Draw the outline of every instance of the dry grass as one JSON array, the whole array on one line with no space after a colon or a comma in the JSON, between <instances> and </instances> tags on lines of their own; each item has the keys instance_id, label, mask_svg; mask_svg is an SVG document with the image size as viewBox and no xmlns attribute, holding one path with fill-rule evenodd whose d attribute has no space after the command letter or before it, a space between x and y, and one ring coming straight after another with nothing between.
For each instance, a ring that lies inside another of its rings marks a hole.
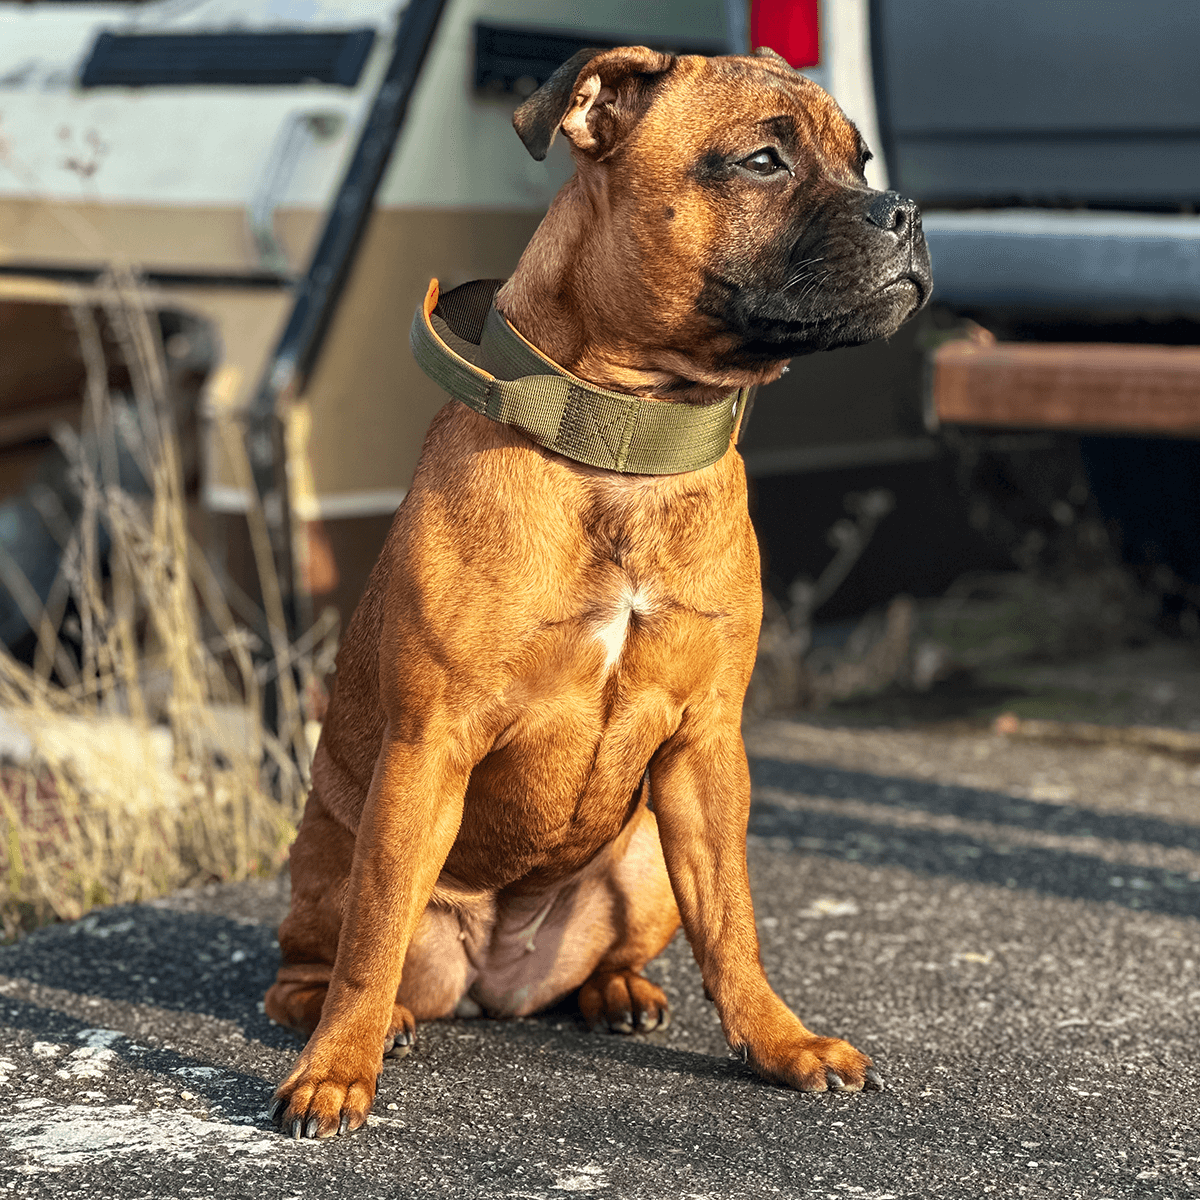
<instances>
[{"instance_id":1,"label":"dry grass","mask_svg":"<svg viewBox=\"0 0 1200 1200\"><path fill-rule=\"evenodd\" d=\"M870 542L879 523L894 507L894 496L883 488L863 493L849 493L844 501L848 516L836 522L826 536L834 554L815 580L800 576L791 585L786 609L764 589L764 614L755 666L744 708L747 716L758 717L774 712L820 709L851 696L879 691L900 680L913 682L914 605L906 595L894 598L881 620L873 613L861 623L844 651L833 653L812 650L813 614L837 591Z\"/></svg>"},{"instance_id":2,"label":"dry grass","mask_svg":"<svg viewBox=\"0 0 1200 1200\"><path fill-rule=\"evenodd\" d=\"M261 514L251 521L268 615L264 640L237 623L203 554L189 537L179 455L159 338L131 277L113 277L103 291L103 310L133 379L132 403L116 403L107 390L108 372L94 308L83 302L72 308L89 379L83 438L64 428L58 440L74 471L82 503L80 521L65 531L60 573L44 609L6 556L0 559L0 582L15 595L40 639L33 667L18 662L0 648L0 712L28 736L32 753L19 763L0 766L0 932L6 939L47 920L76 918L95 905L144 899L190 883L243 878L276 870L285 859L307 788L309 751L300 699L306 679L320 678L331 663L335 631L328 623L311 633L302 647L289 646L280 625L277 582L271 574ZM149 497L136 497L118 487L117 432L151 486ZM262 726L262 688L272 678L279 680L280 729L274 736ZM101 529L110 542L106 572L100 562Z\"/></svg>"}]
</instances>

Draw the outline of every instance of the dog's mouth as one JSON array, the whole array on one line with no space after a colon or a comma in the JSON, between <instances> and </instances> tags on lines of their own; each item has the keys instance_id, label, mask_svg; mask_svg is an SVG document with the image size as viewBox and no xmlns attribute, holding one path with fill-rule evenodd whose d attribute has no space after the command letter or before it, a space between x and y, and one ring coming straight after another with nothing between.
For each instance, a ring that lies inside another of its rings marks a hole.
<instances>
[{"instance_id":1,"label":"dog's mouth","mask_svg":"<svg viewBox=\"0 0 1200 1200\"><path fill-rule=\"evenodd\" d=\"M789 247L783 282L776 262L769 265L770 282L755 280L752 273L732 270L709 274L698 302L699 309L742 337L736 356L746 364L767 362L814 352L856 345L890 335L928 303L933 288L926 243L917 225L901 240L883 231L852 227L853 237L835 231L820 240L809 237ZM788 286L795 277L802 281L796 286Z\"/></svg>"},{"instance_id":2,"label":"dog's mouth","mask_svg":"<svg viewBox=\"0 0 1200 1200\"><path fill-rule=\"evenodd\" d=\"M930 297L930 282L928 278L923 278L915 272L908 272L890 280L879 288L876 295L889 296L898 292L911 291L914 297L914 301L911 312L915 313L921 309Z\"/></svg>"}]
</instances>

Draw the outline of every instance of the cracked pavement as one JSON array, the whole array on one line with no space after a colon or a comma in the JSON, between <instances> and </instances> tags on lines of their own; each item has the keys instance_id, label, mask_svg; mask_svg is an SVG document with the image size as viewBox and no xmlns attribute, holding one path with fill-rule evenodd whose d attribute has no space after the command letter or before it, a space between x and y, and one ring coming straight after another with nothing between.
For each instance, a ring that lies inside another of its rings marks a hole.
<instances>
[{"instance_id":1,"label":"cracked pavement","mask_svg":"<svg viewBox=\"0 0 1200 1200\"><path fill-rule=\"evenodd\" d=\"M571 1006L526 1021L450 1021L422 1026L414 1055L385 1065L370 1126L334 1142L292 1143L268 1127L267 1102L300 1046L262 1014L261 997L276 968L274 927L287 903L282 886L272 881L203 889L142 906L100 909L81 921L47 928L0 953L0 1192L23 1197L288 1197L351 1191L357 1197L556 1197L587 1191L630 1200L715 1197L1057 1197L1200 1197L1200 766L1127 748L1019 747L987 732L838 729L776 720L748 731L756 787L749 852L764 961L775 988L816 1032L844 1036L874 1057L889 1086L882 1094L804 1096L762 1083L729 1056L682 936L649 969L674 1004L669 1029L631 1038L587 1034Z\"/></svg>"}]
</instances>

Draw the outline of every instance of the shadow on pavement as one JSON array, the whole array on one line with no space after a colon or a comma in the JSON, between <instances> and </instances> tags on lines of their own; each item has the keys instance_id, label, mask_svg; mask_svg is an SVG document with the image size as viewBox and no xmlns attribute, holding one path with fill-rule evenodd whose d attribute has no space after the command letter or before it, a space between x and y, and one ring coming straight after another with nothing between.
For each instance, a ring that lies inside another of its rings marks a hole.
<instances>
[{"instance_id":1,"label":"shadow on pavement","mask_svg":"<svg viewBox=\"0 0 1200 1200\"><path fill-rule=\"evenodd\" d=\"M772 1088L778 1086L762 1080L733 1057L716 1056L699 1050L673 1048L654 1042L655 1034L630 1037L588 1031L580 1015L573 995L554 1008L517 1021L491 1020L485 1019L480 1023L492 1029L503 1029L505 1041L531 1043L539 1049L552 1045L559 1053L568 1052L589 1060L603 1059L639 1070L656 1070L675 1076L688 1076L698 1080L726 1081L736 1079ZM699 974L697 970L693 986L699 988ZM554 1021L560 1022L560 1029L551 1028Z\"/></svg>"},{"instance_id":2,"label":"shadow on pavement","mask_svg":"<svg viewBox=\"0 0 1200 1200\"><path fill-rule=\"evenodd\" d=\"M0 947L0 974L84 996L213 1017L235 1023L247 1039L295 1055L303 1044L293 1034L271 1023L258 1006L274 975L279 954L273 930L207 914L187 913L141 906L121 906L98 911L76 923L45 928L13 946ZM702 1079L738 1078L747 1074L740 1064L700 1053L587 1033L573 997L527 1021L479 1023L491 1030L504 1026L506 1038L570 1047L575 1054ZM42 1005L0 996L0 1005L9 1008L8 1025L30 1029L40 1038L72 1042L90 1024ZM130 1054L123 1038L111 1047L131 1066L161 1073L203 1068L204 1064L170 1052L141 1050ZM247 1118L263 1108L264 1079L240 1075ZM226 1097L233 1073L223 1071L219 1098L229 1112L237 1112ZM193 1091L206 1091L201 1079ZM554 1021L566 1028L551 1031Z\"/></svg>"},{"instance_id":3,"label":"shadow on pavement","mask_svg":"<svg viewBox=\"0 0 1200 1200\"><path fill-rule=\"evenodd\" d=\"M270 1049L296 1053L300 1042L266 1018L260 1002L276 971L278 950L273 929L208 913L182 912L147 906L120 906L94 912L80 921L46 928L14 945L0 948L0 974L84 996L210 1017L234 1023L246 1038ZM928 876L951 876L970 881L1193 918L1200 916L1200 874L1130 866L1065 848L1011 844L1000 827L992 835L895 825L838 812L798 810L757 797L751 809L750 832L800 851L864 865L896 867ZM1200 851L1200 829L1151 817L1093 812L1021 799L998 792L759 758L751 761L754 784L796 794L849 800L969 819L1021 831L1136 842ZM739 1063L649 1042L587 1037L586 1055L706 1079L745 1075ZM88 1025L45 1006L9 996L0 1000L9 1009L9 1023L70 1042ZM509 1037L538 1039L548 1036L545 1020L568 1020L567 1041L583 1033L572 1003L533 1021L513 1023ZM131 1066L177 1074L204 1065L166 1051L129 1049ZM260 1104L263 1080L229 1073L221 1087L246 1097L244 1105Z\"/></svg>"},{"instance_id":4,"label":"shadow on pavement","mask_svg":"<svg viewBox=\"0 0 1200 1200\"><path fill-rule=\"evenodd\" d=\"M1131 866L1064 849L1006 844L1002 830L993 842L965 833L893 825L835 813L792 809L756 798L751 810L750 833L763 837L783 840L804 851L869 865L895 866L929 875L950 875L981 883L1036 890L1062 897L1114 902L1129 908L1190 917L1200 916L1200 879L1177 871ZM856 801L1009 826L1021 831L1145 843L1200 852L1200 828L1133 814L1101 813L1017 798L1004 793L769 759L751 759L753 784L806 795Z\"/></svg>"},{"instance_id":5,"label":"shadow on pavement","mask_svg":"<svg viewBox=\"0 0 1200 1200\"><path fill-rule=\"evenodd\" d=\"M268 1128L265 1118L266 1101L274 1085L274 1080L226 1068L214 1069L210 1062L167 1049L142 1046L129 1036L121 1035L105 1040L104 1047L117 1055L127 1069L147 1073L150 1087L157 1081L174 1076L183 1087L219 1106L224 1118L239 1123ZM60 1042L72 1047L85 1043L98 1030L95 1025L56 1010L26 1001L4 997L5 1023L9 1029L28 1029L41 1041Z\"/></svg>"},{"instance_id":6,"label":"shadow on pavement","mask_svg":"<svg viewBox=\"0 0 1200 1200\"><path fill-rule=\"evenodd\" d=\"M95 912L79 922L44 928L16 945L0 948L0 974L93 1000L151 1006L160 1014L142 1013L158 1039L170 1035L161 1015L164 1011L211 1017L236 1024L247 1040L295 1056L302 1044L291 1033L272 1024L260 1010L261 997L274 976L278 952L273 930L212 915L136 906L121 906ZM629 1040L587 1033L573 997L527 1021L478 1021L477 1035L496 1046L519 1043L572 1058L659 1072L700 1081L757 1080L738 1062L696 1051L676 1049L640 1038ZM103 1042L130 1071L147 1072L147 1086L168 1077L220 1107L225 1118L266 1129L265 1103L278 1079L270 1068L262 1076L212 1065L212 1061L138 1044L135 1034L119 1034ZM43 1002L0 993L0 1010L9 1029L28 1029L38 1040L80 1045L111 1019L100 1005L91 1021L59 1010L50 996ZM441 1065L445 1067L460 1050L436 1037Z\"/></svg>"},{"instance_id":7,"label":"shadow on pavement","mask_svg":"<svg viewBox=\"0 0 1200 1200\"><path fill-rule=\"evenodd\" d=\"M279 957L274 929L201 913L184 913L144 906L118 906L96 911L78 922L47 927L11 946L0 947L0 974L19 977L42 985L105 999L211 1016L236 1023L246 1037L272 1047L296 1048L298 1044L290 1033L271 1023L259 1006L266 989L273 980Z\"/></svg>"}]
</instances>

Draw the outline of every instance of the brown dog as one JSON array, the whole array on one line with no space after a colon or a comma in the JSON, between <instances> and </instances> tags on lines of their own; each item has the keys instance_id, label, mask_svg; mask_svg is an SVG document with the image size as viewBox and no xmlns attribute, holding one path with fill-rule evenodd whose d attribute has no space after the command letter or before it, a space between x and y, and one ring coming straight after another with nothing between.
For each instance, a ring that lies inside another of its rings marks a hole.
<instances>
[{"instance_id":1,"label":"brown dog","mask_svg":"<svg viewBox=\"0 0 1200 1200\"><path fill-rule=\"evenodd\" d=\"M629 475L582 466L453 401L434 418L414 480L343 642L330 707L313 767L314 786L292 855L292 908L280 930L283 964L265 1002L273 1019L311 1037L272 1107L275 1120L299 1138L346 1132L367 1120L384 1052L406 1051L418 1021L464 1013L527 1015L575 991L588 1024L631 1033L666 1023L666 996L639 973L683 924L730 1045L763 1077L803 1090L858 1089L877 1080L868 1058L845 1042L811 1034L772 991L761 967L744 852L751 786L739 722L761 620L760 572L741 458L732 446L711 466L678 474ZM573 375L611 390L697 407L778 376L790 356L888 335L921 306L929 292L928 260L914 205L864 184L865 145L831 98L774 56L704 59L626 48L578 54L516 112L516 130L538 159L560 128L572 144L578 171L556 199L495 304L526 339Z\"/></svg>"}]
</instances>

